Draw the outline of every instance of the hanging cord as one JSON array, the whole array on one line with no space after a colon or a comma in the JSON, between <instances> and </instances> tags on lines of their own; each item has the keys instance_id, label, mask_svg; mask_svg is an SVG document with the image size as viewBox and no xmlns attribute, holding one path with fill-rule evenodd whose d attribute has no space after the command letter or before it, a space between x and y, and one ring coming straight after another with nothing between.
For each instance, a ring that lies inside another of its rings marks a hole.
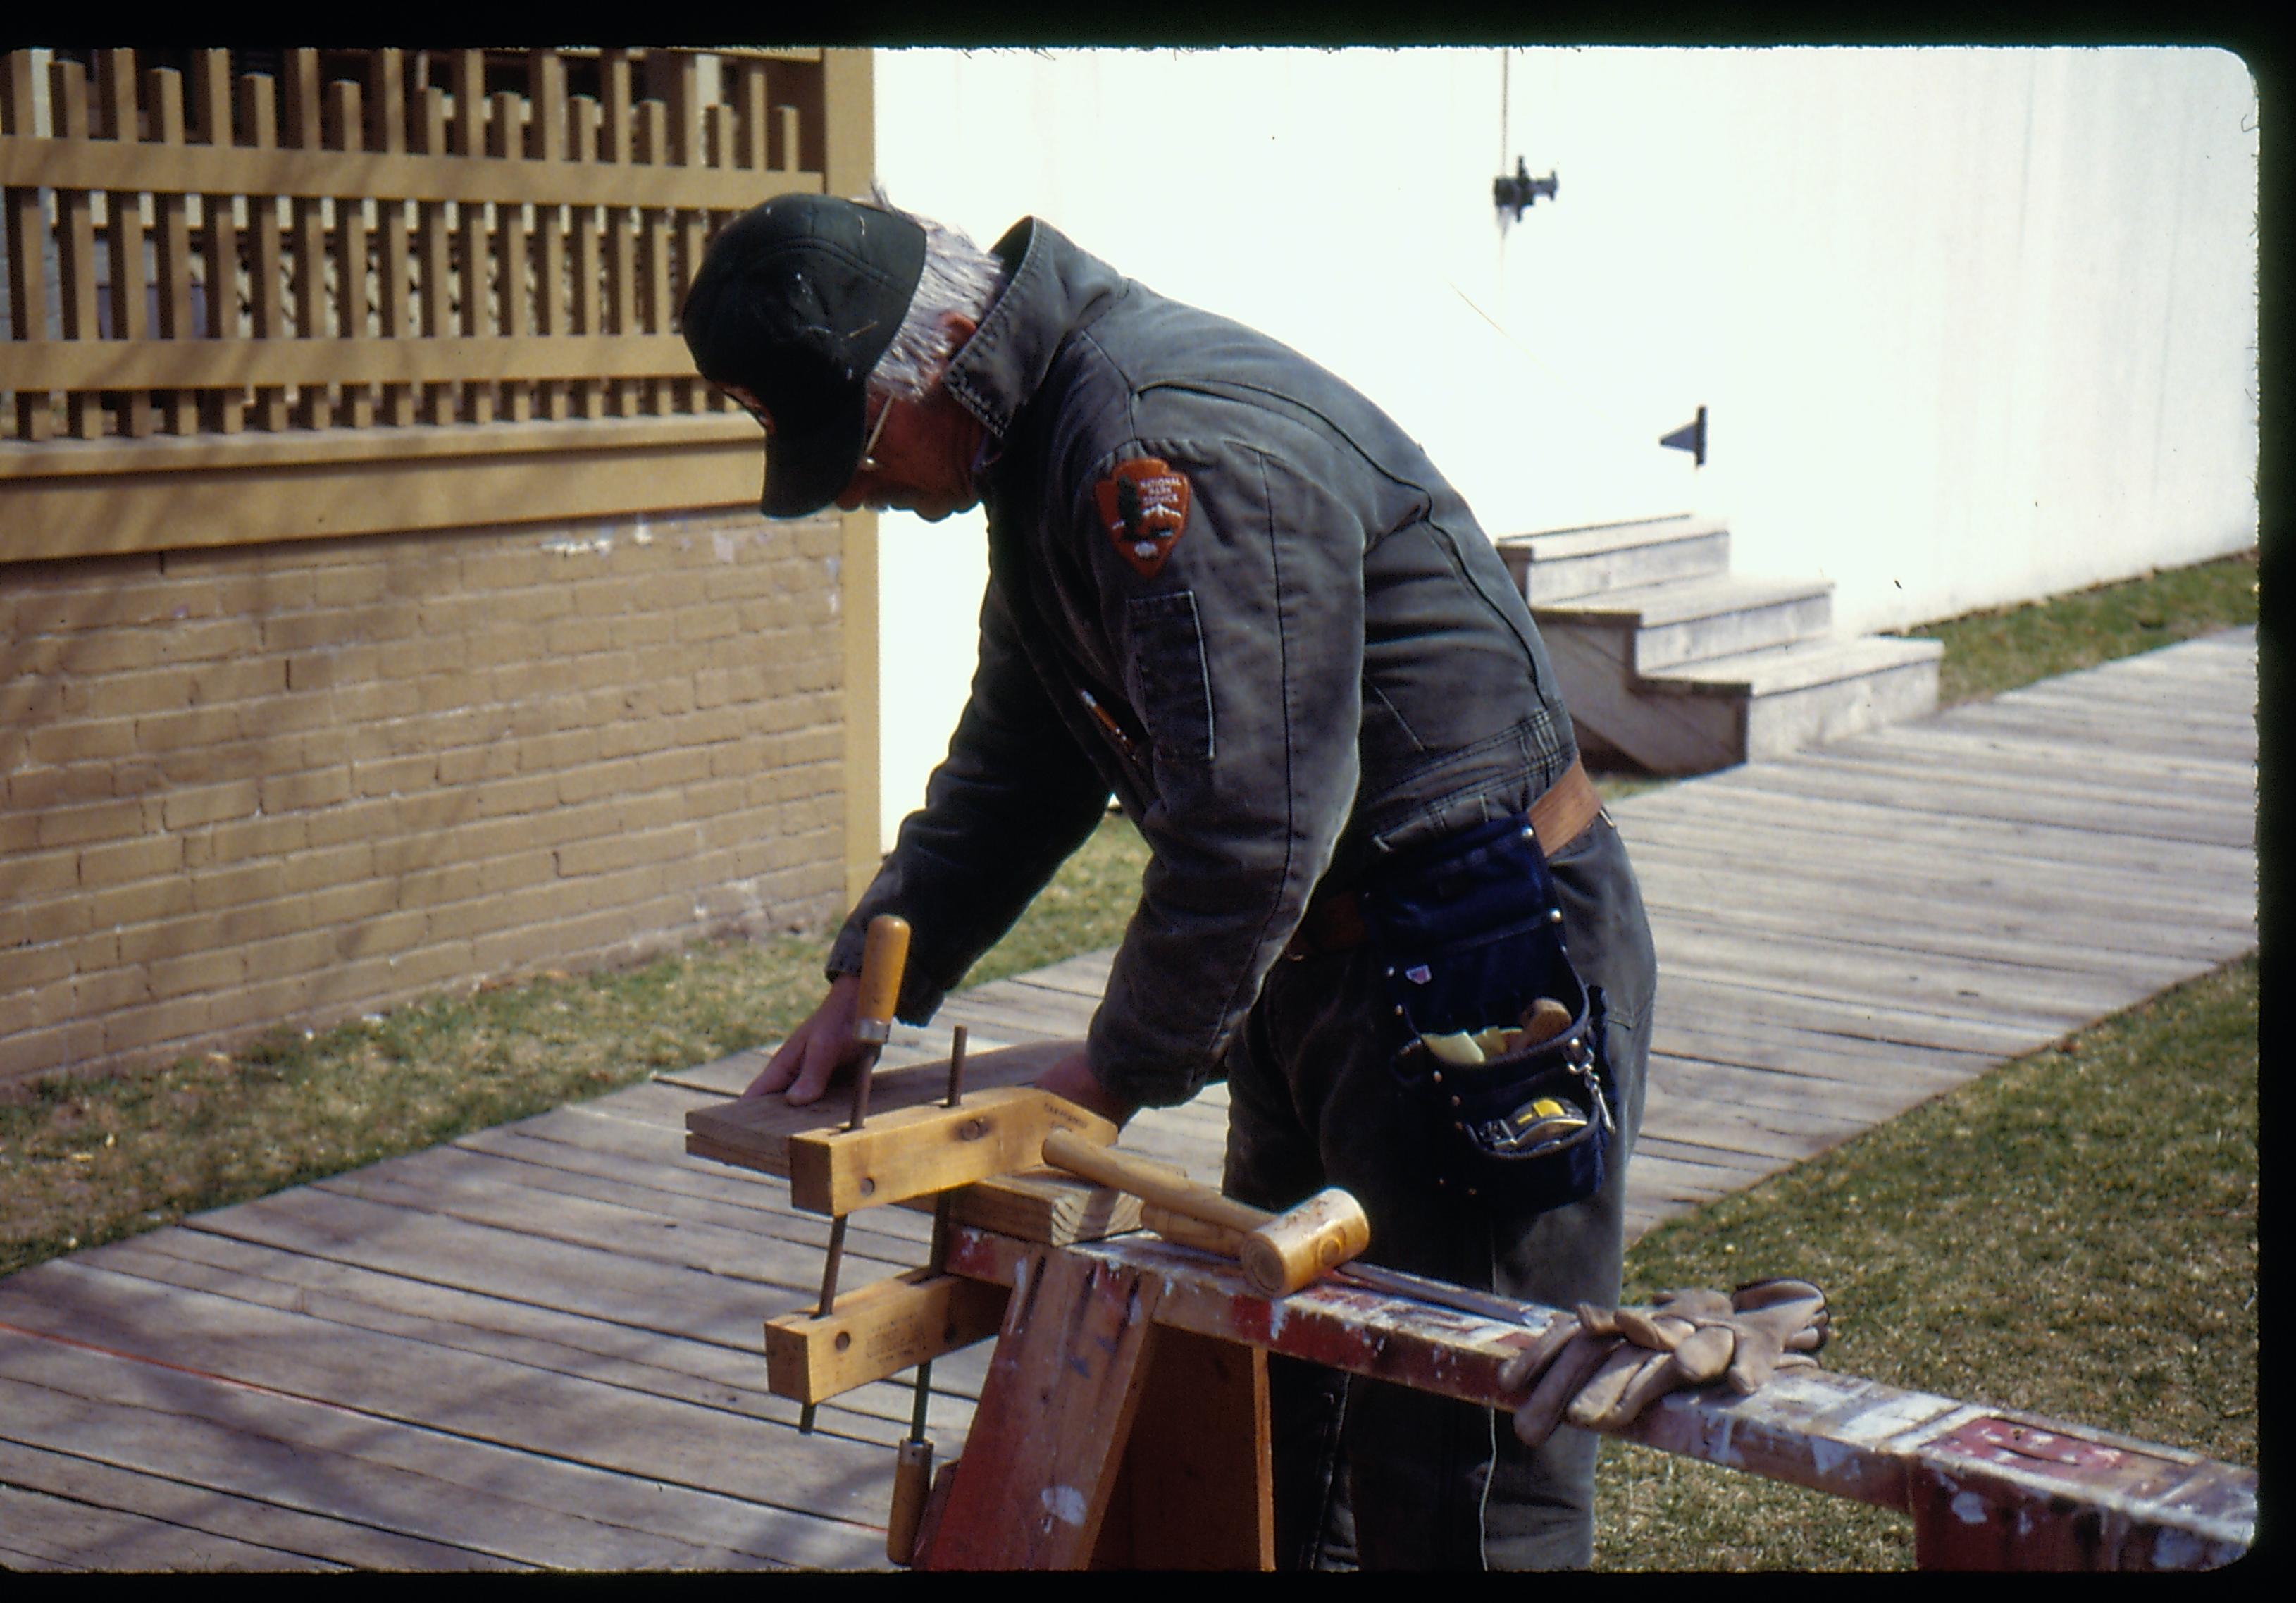
<instances>
[{"instance_id":1,"label":"hanging cord","mask_svg":"<svg viewBox=\"0 0 2296 1603\"><path fill-rule=\"evenodd\" d=\"M1511 51L1501 48L1502 89L1500 149L1498 159L1498 170L1503 175L1507 171L1509 152L1510 82Z\"/></svg>"}]
</instances>

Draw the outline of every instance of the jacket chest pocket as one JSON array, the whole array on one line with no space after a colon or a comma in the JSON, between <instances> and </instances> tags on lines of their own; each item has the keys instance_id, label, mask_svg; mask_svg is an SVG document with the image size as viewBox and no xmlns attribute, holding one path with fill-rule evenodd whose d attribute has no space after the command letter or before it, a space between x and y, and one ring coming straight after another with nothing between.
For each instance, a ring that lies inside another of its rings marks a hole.
<instances>
[{"instance_id":1,"label":"jacket chest pocket","mask_svg":"<svg viewBox=\"0 0 2296 1603\"><path fill-rule=\"evenodd\" d=\"M1133 670L1137 682L1133 695L1158 760L1176 763L1208 763L1213 759L1215 745L1213 714L1207 660L1193 591L1133 598L1126 603L1126 621L1131 638Z\"/></svg>"}]
</instances>

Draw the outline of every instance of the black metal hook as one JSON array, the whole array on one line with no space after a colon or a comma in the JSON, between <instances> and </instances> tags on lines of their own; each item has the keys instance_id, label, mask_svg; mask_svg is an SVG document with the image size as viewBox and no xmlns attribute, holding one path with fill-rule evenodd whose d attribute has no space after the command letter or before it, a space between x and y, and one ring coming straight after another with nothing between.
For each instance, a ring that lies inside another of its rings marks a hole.
<instances>
[{"instance_id":1,"label":"black metal hook","mask_svg":"<svg viewBox=\"0 0 2296 1603\"><path fill-rule=\"evenodd\" d=\"M1523 158L1518 156L1515 174L1495 178L1493 188L1495 202L1499 210L1512 210L1517 221L1525 209L1531 207L1540 195L1553 201L1557 194L1557 178L1554 170L1540 179L1529 175Z\"/></svg>"}]
</instances>

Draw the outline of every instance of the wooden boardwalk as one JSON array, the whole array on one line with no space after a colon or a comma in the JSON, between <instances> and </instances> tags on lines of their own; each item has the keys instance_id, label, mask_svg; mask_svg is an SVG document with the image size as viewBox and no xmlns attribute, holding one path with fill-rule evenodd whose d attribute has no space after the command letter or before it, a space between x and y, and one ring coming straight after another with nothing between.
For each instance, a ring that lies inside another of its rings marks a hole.
<instances>
[{"instance_id":1,"label":"wooden boardwalk","mask_svg":"<svg viewBox=\"0 0 2296 1603\"><path fill-rule=\"evenodd\" d=\"M815 1437L797 1437L794 1408L765 1392L759 1320L810 1300L827 1231L763 1179L683 1156L683 1113L747 1081L757 1058L747 1055L30 1269L0 1283L0 1566L97 1569L880 1567L892 1459L909 1393L885 1383L824 1405ZM2167 649L1811 753L1690 781L1618 807L1652 911L1662 974L1652 1084L1629 1188L1636 1229L1781 1169L1906 1107L2255 946L2255 639L2246 629ZM1106 970L1087 958L956 998L931 1032L909 1032L888 1061L939 1056L960 1021L980 1045L1082 1033ZM1142 1116L1125 1142L1217 1179L1224 1108L1216 1091L1191 1107ZM922 1262L926 1220L885 1209L852 1223L848 1285ZM987 1357L980 1347L936 1365L931 1433L944 1459L959 1449Z\"/></svg>"}]
</instances>

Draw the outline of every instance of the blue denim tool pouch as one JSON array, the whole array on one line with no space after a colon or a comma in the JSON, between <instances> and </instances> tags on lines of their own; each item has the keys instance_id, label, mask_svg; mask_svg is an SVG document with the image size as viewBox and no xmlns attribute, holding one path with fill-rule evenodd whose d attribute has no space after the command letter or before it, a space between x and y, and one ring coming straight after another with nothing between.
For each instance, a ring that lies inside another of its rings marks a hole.
<instances>
[{"instance_id":1,"label":"blue denim tool pouch","mask_svg":"<svg viewBox=\"0 0 2296 1603\"><path fill-rule=\"evenodd\" d=\"M1380 960L1390 1006L1391 1068L1420 1128L1418 1133L1437 1185L1537 1211L1566 1205L1591 1196L1602 1185L1614 1122L1604 1085L1604 1010L1601 991L1583 986L1563 947L1559 898L1528 819L1518 817L1487 823L1388 860L1361 893L1364 918ZM1541 998L1551 1033L1518 1029ZM1461 1040L1480 1036L1472 1062Z\"/></svg>"}]
</instances>

